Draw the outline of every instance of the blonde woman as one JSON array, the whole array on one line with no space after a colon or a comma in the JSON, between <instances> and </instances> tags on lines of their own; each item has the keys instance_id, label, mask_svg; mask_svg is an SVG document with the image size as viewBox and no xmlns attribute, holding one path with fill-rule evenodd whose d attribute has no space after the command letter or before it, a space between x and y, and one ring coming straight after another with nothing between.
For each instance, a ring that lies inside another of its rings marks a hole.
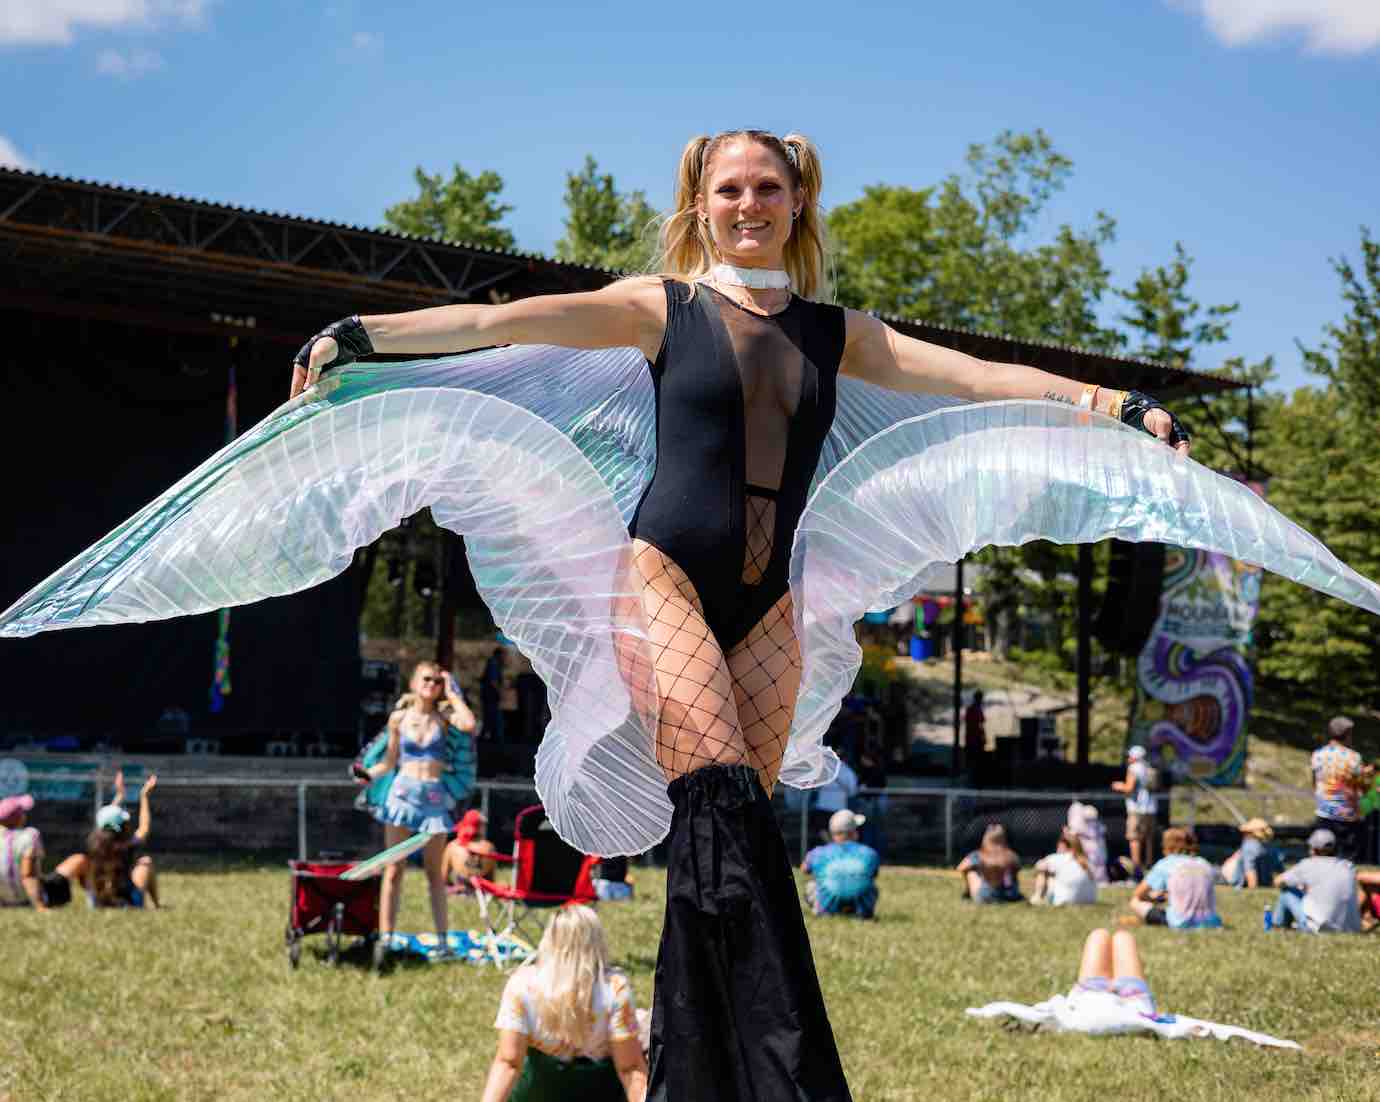
<instances>
[{"instance_id":1,"label":"blonde woman","mask_svg":"<svg viewBox=\"0 0 1380 1102\"><path fill-rule=\"evenodd\" d=\"M1055 906L1090 904L1097 902L1097 882L1080 838L1071 828L1063 827L1055 852L1035 863L1035 882L1030 902L1037 905L1048 904Z\"/></svg>"},{"instance_id":2,"label":"blonde woman","mask_svg":"<svg viewBox=\"0 0 1380 1102\"><path fill-rule=\"evenodd\" d=\"M432 914L438 940L437 953L447 952L448 921L444 861L447 837L454 828L453 810L457 799L467 795L475 780L472 735L476 722L451 675L434 662L421 662L414 669L408 688L388 720L385 735L351 768L358 782L371 785L366 800L375 818L384 825L386 846L391 846L418 832L432 835L423 850ZM380 935L375 947L377 965L386 959L401 899L401 885L405 861L388 865L383 872L380 902Z\"/></svg>"},{"instance_id":3,"label":"blonde woman","mask_svg":"<svg viewBox=\"0 0 1380 1102\"><path fill-rule=\"evenodd\" d=\"M647 1088L647 1068L638 1034L638 1023L631 985L624 973L610 967L605 935L597 914L588 906L576 905L559 909L547 925L534 960L520 967L506 985L495 1024L500 1036L481 1102L542 1102L577 1098L585 1102L642 1102Z\"/></svg>"},{"instance_id":4,"label":"blonde woman","mask_svg":"<svg viewBox=\"0 0 1380 1102\"><path fill-rule=\"evenodd\" d=\"M321 373L372 353L447 353L499 345L552 345L578 349L632 348L644 355L655 391L655 465L628 527L648 649L623 658L623 671L670 789L669 899L656 977L675 997L654 997L651 1094L693 1099L848 1099L849 1095L814 969L785 845L768 800L782 766L803 670L788 576L793 535L833 424L841 375L900 392L949 395L969 400L1042 399L1109 413L1186 453L1189 438L1169 411L1142 394L1101 389L1019 364L995 363L899 334L871 315L826 304L828 259L820 197L823 175L819 153L807 137L737 129L690 140L679 159L675 207L662 226L661 276L621 280L599 291L341 319L309 340L294 361L292 396L315 384ZM573 772L599 761L572 789L573 812L562 821L591 852L632 853L622 823L639 804L611 788L599 803L608 845L588 809L600 784L626 776L598 756L571 753L564 766ZM695 856L704 851L723 855L702 870ZM635 740L613 753L645 754ZM752 1002L750 1019L736 1012Z\"/></svg>"}]
</instances>

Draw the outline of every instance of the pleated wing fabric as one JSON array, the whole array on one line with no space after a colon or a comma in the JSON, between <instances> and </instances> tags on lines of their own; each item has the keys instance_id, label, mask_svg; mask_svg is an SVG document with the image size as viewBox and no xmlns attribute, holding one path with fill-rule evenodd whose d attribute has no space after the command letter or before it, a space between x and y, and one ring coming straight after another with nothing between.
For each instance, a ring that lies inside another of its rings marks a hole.
<instances>
[{"instance_id":1,"label":"pleated wing fabric","mask_svg":"<svg viewBox=\"0 0 1380 1102\"><path fill-rule=\"evenodd\" d=\"M838 767L833 754L821 745L824 734L862 661L852 627L866 610L893 607L930 583L951 581L950 564L984 545L1013 546L1039 539L1068 544L1089 543L1112 537L1130 541L1156 541L1228 554L1379 614L1380 588L1341 563L1323 544L1260 499L1248 487L1178 455L1148 435L1113 421L1049 402L1007 401L944 408L896 423L872 436L835 465L815 488L797 529L790 570L803 656L803 682L781 779L795 786L826 784Z\"/></svg>"},{"instance_id":2,"label":"pleated wing fabric","mask_svg":"<svg viewBox=\"0 0 1380 1102\"><path fill-rule=\"evenodd\" d=\"M0 617L0 635L173 617L300 591L344 571L354 552L426 505L438 523L464 535L474 579L496 622L546 681L552 718L537 757L537 789L559 834L586 853L641 853L666 835L672 811L652 748L654 718L633 705L650 697L646 644L626 525L654 467L654 397L644 361L636 351L513 347L409 364L355 365L333 374L238 438L97 544L29 592ZM1377 612L1380 591L1247 489L1108 419L1041 402L965 404L946 398L899 395L846 378L840 382L839 407L796 538L790 578L804 653L804 683L781 779L802 788L825 783L837 767L821 740L860 664L852 624L868 608L889 607L912 595L929 573L980 546L1041 540L1088 542L1112 536L1223 551Z\"/></svg>"}]
</instances>

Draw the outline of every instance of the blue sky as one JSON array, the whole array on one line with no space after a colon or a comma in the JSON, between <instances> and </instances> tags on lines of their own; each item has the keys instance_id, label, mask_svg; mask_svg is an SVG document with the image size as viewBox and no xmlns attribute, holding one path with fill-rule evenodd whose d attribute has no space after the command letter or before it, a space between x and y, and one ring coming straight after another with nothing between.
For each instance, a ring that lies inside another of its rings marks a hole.
<instances>
[{"instance_id":1,"label":"blue sky","mask_svg":"<svg viewBox=\"0 0 1380 1102\"><path fill-rule=\"evenodd\" d=\"M1361 224L1380 230L1376 183L1380 178L1380 4L1375 0L1126 0L1067 4L815 3L713 5L431 2L290 4L225 0L5 0L0 10L0 159L47 171L358 224L376 224L385 206L410 194L412 167L494 169L505 177L510 225L522 247L548 253L561 233L563 176L591 152L624 189L643 188L658 207L669 202L676 157L691 134L742 125L808 132L824 150L826 206L851 200L870 182L927 185L960 168L965 147L1003 130L1043 127L1075 164L1075 176L1036 234L1049 234L1061 221L1087 226L1099 207L1117 218L1120 236L1107 255L1120 284L1170 257L1177 239L1197 258L1193 291L1205 303L1240 301L1231 344L1215 357L1276 355L1282 387L1306 384L1293 341L1312 343L1343 310L1329 257L1357 252Z\"/></svg>"}]
</instances>

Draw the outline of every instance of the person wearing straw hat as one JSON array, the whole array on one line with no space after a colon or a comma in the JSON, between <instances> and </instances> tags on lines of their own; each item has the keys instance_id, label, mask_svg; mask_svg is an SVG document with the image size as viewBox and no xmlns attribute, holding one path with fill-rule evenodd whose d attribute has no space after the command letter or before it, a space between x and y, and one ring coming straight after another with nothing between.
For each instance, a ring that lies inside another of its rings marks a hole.
<instances>
[{"instance_id":1,"label":"person wearing straw hat","mask_svg":"<svg viewBox=\"0 0 1380 1102\"><path fill-rule=\"evenodd\" d=\"M1242 845L1224 861L1221 870L1223 881L1236 889L1247 888L1270 887L1276 875L1284 870L1277 850L1270 843L1274 836L1273 828L1263 819L1256 817L1241 823L1238 828L1242 836Z\"/></svg>"}]
</instances>

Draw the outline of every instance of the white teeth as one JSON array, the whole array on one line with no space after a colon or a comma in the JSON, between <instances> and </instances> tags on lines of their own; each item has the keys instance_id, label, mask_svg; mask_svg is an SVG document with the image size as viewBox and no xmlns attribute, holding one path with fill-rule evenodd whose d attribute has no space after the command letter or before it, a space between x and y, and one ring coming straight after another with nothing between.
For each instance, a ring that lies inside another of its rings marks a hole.
<instances>
[{"instance_id":1,"label":"white teeth","mask_svg":"<svg viewBox=\"0 0 1380 1102\"><path fill-rule=\"evenodd\" d=\"M767 227L768 223L764 222L740 222L735 224L735 229L759 229Z\"/></svg>"}]
</instances>

